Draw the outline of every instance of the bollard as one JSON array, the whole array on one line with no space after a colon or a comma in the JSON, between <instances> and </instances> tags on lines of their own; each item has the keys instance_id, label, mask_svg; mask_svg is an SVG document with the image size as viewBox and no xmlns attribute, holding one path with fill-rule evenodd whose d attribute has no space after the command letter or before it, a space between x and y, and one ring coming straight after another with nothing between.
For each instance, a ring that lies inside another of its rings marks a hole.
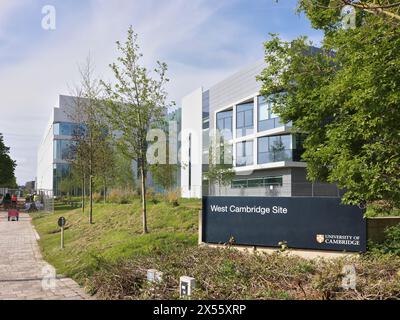
<instances>
[{"instance_id":1,"label":"bollard","mask_svg":"<svg viewBox=\"0 0 400 320\"><path fill-rule=\"evenodd\" d=\"M61 246L60 244L61 249L64 249L64 228L66 223L66 219L64 217L60 217L58 220L58 225L61 229Z\"/></svg>"}]
</instances>

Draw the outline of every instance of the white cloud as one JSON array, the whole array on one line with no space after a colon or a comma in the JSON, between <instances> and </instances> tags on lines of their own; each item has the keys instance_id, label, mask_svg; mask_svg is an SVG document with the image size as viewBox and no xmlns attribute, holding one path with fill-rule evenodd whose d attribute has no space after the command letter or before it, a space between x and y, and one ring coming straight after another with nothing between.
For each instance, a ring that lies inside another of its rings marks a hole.
<instances>
[{"instance_id":1,"label":"white cloud","mask_svg":"<svg viewBox=\"0 0 400 320\"><path fill-rule=\"evenodd\" d=\"M11 20L12 18L12 14L24 4L24 2L22 1L15 1L1 0L0 3L0 38L4 31L4 27L10 18ZM26 0L25 3L26 5Z\"/></svg>"},{"instance_id":2,"label":"white cloud","mask_svg":"<svg viewBox=\"0 0 400 320\"><path fill-rule=\"evenodd\" d=\"M92 0L85 19L74 20L68 28L62 27L41 38L41 42L34 45L26 44L26 50L30 53L24 60L7 64L3 63L0 75L0 86L2 93L0 108L0 132L5 132L5 140L12 148L12 155L18 162L17 172L18 182L22 183L35 178L37 149L51 113L51 109L57 105L59 93L69 93L67 84L77 83L79 79L77 68L78 63L84 61L90 50L94 58L98 73L106 78L110 77L108 64L116 59L115 40L125 40L127 26L132 24L138 33L146 65L160 58L169 64L171 82L169 86L171 97L179 103L180 97L201 85L209 86L236 70L239 66L248 64L261 51L261 47L247 48L239 53L226 49L243 37L246 30L243 26L236 25L234 21L213 20L212 29L208 28L208 23L223 5L230 5L231 1L208 2L197 0L178 0L170 1ZM222 66L208 69L203 65L199 65L177 58L181 52L186 56L192 56L193 60L202 60L215 63L223 62ZM19 6L10 4L14 1L0 2L0 20L9 18L9 14ZM64 12L57 10L58 22L63 18ZM252 41L251 36L247 35L247 41ZM15 1L19 5L23 1ZM0 23L0 37L2 28Z\"/></svg>"}]
</instances>

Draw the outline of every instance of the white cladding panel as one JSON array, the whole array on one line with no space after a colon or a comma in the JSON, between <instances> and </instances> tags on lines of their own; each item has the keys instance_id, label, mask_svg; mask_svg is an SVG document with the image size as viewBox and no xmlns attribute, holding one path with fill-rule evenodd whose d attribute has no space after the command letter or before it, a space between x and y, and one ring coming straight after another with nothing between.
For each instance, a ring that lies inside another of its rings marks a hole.
<instances>
[{"instance_id":1,"label":"white cladding panel","mask_svg":"<svg viewBox=\"0 0 400 320\"><path fill-rule=\"evenodd\" d=\"M181 170L181 187L182 197L187 198L201 198L202 194L202 101L203 89L199 88L182 99L182 119L181 142L181 161L182 165ZM189 156L189 151L192 154Z\"/></svg>"},{"instance_id":2,"label":"white cladding panel","mask_svg":"<svg viewBox=\"0 0 400 320\"><path fill-rule=\"evenodd\" d=\"M59 97L59 107L54 108L40 145L38 149L37 160L36 187L37 191L41 189L46 190L53 190L53 180L54 152L53 145L55 137L54 134L54 123L61 122L73 122L72 117L77 100L76 97L61 95Z\"/></svg>"},{"instance_id":3,"label":"white cladding panel","mask_svg":"<svg viewBox=\"0 0 400 320\"><path fill-rule=\"evenodd\" d=\"M53 143L54 137L53 132L53 128L54 110L51 118L46 128L45 134L41 143L38 150L37 161L36 186L37 191L41 189L48 190L53 190Z\"/></svg>"}]
</instances>

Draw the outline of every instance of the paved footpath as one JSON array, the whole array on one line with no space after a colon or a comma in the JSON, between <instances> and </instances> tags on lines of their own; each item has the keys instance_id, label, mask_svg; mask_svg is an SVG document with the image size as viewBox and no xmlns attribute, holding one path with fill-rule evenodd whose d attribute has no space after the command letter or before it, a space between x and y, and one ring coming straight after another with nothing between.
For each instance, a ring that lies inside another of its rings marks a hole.
<instances>
[{"instance_id":1,"label":"paved footpath","mask_svg":"<svg viewBox=\"0 0 400 320\"><path fill-rule=\"evenodd\" d=\"M33 227L29 215L21 212L19 222L8 222L6 213L0 211L0 300L27 300L39 299L52 300L77 300L90 299L73 279L58 276L54 278L54 269L42 259L37 241L38 236Z\"/></svg>"}]
</instances>

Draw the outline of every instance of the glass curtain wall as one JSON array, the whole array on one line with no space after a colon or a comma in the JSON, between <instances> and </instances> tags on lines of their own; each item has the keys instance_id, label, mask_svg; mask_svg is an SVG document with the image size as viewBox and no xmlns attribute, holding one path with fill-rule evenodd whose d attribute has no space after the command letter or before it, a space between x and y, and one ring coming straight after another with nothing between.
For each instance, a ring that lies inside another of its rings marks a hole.
<instances>
[{"instance_id":1,"label":"glass curtain wall","mask_svg":"<svg viewBox=\"0 0 400 320\"><path fill-rule=\"evenodd\" d=\"M253 142L252 140L250 141L246 141L240 142L236 144L236 166L240 167L241 166L246 166L253 165Z\"/></svg>"},{"instance_id":2,"label":"glass curtain wall","mask_svg":"<svg viewBox=\"0 0 400 320\"><path fill-rule=\"evenodd\" d=\"M253 134L254 130L254 102L251 102L242 104L236 106L236 137L238 138Z\"/></svg>"}]
</instances>

